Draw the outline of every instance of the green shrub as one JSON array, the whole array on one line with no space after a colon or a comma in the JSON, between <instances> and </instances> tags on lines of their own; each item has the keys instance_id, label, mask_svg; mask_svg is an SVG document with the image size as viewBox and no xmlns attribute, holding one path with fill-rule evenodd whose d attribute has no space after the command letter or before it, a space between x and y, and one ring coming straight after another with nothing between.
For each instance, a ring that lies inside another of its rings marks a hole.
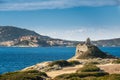
<instances>
[{"instance_id":1,"label":"green shrub","mask_svg":"<svg viewBox=\"0 0 120 80\"><path fill-rule=\"evenodd\" d=\"M73 61L68 62L72 65L77 65L81 63L78 61L73 60Z\"/></svg>"},{"instance_id":2,"label":"green shrub","mask_svg":"<svg viewBox=\"0 0 120 80\"><path fill-rule=\"evenodd\" d=\"M81 73L67 74L60 75L54 78L56 79L53 80L120 80L120 74L112 74L108 75L110 74L103 72L81 72Z\"/></svg>"},{"instance_id":3,"label":"green shrub","mask_svg":"<svg viewBox=\"0 0 120 80\"><path fill-rule=\"evenodd\" d=\"M18 72L9 72L7 73L3 74L5 75L10 75L20 73Z\"/></svg>"},{"instance_id":4,"label":"green shrub","mask_svg":"<svg viewBox=\"0 0 120 80\"><path fill-rule=\"evenodd\" d=\"M115 60L111 63L120 64L120 59L116 59L118 60Z\"/></svg>"},{"instance_id":5,"label":"green shrub","mask_svg":"<svg viewBox=\"0 0 120 80\"><path fill-rule=\"evenodd\" d=\"M23 72L27 73L39 73L41 71L35 70L30 70L26 71Z\"/></svg>"},{"instance_id":6,"label":"green shrub","mask_svg":"<svg viewBox=\"0 0 120 80\"><path fill-rule=\"evenodd\" d=\"M71 65L68 61L64 60L60 60L58 61L54 61L48 65L51 66L58 65L62 67L71 66Z\"/></svg>"},{"instance_id":7,"label":"green shrub","mask_svg":"<svg viewBox=\"0 0 120 80\"><path fill-rule=\"evenodd\" d=\"M43 76L47 77L47 74L45 72L41 72L37 70L30 70L28 71L24 71L24 73L34 73L32 74L36 73L41 76Z\"/></svg>"},{"instance_id":8,"label":"green shrub","mask_svg":"<svg viewBox=\"0 0 120 80\"><path fill-rule=\"evenodd\" d=\"M99 69L97 66L89 64L90 65L85 65L81 68L77 70L77 73L82 72L93 72L100 71L100 67Z\"/></svg>"},{"instance_id":9,"label":"green shrub","mask_svg":"<svg viewBox=\"0 0 120 80\"><path fill-rule=\"evenodd\" d=\"M94 64L92 65L98 64L100 63L93 61L86 64L92 64L90 65Z\"/></svg>"},{"instance_id":10,"label":"green shrub","mask_svg":"<svg viewBox=\"0 0 120 80\"><path fill-rule=\"evenodd\" d=\"M71 79L75 80L74 79L78 80L76 79L80 80L81 78L92 77L98 77L106 75L108 75L108 73L102 72L80 72L82 73L78 73L66 74L60 75L56 77L55 76L55 80L67 80L65 79L69 80L73 80Z\"/></svg>"},{"instance_id":11,"label":"green shrub","mask_svg":"<svg viewBox=\"0 0 120 80\"><path fill-rule=\"evenodd\" d=\"M13 72L0 75L0 80L45 80L43 79L48 77L46 73L37 71L35 70L30 71L18 72Z\"/></svg>"},{"instance_id":12,"label":"green shrub","mask_svg":"<svg viewBox=\"0 0 120 80\"><path fill-rule=\"evenodd\" d=\"M97 80L120 80L120 74L109 74L111 75L107 75L102 77L98 77Z\"/></svg>"}]
</instances>

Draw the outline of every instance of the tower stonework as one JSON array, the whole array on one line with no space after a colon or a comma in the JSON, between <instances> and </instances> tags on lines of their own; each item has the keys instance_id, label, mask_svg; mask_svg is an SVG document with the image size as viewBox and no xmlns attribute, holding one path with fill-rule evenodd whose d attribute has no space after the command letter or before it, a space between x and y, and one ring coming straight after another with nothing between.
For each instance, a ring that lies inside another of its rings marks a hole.
<instances>
[{"instance_id":1,"label":"tower stonework","mask_svg":"<svg viewBox=\"0 0 120 80\"><path fill-rule=\"evenodd\" d=\"M87 45L91 45L91 41L90 38L87 38L85 44Z\"/></svg>"},{"instance_id":2,"label":"tower stonework","mask_svg":"<svg viewBox=\"0 0 120 80\"><path fill-rule=\"evenodd\" d=\"M95 58L112 58L114 57L103 52L96 46L92 44L91 43L90 38L87 38L86 42L84 44L80 44L80 42L76 47L76 53L74 57L74 58L78 59L82 59Z\"/></svg>"}]
</instances>

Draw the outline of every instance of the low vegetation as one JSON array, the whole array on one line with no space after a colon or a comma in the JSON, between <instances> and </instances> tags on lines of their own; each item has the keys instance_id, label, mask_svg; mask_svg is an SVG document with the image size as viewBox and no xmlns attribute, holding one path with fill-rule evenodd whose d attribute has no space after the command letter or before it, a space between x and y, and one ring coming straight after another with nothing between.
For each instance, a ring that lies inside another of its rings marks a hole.
<instances>
[{"instance_id":1,"label":"low vegetation","mask_svg":"<svg viewBox=\"0 0 120 80\"><path fill-rule=\"evenodd\" d=\"M96 66L91 64L87 64L85 65L81 68L77 70L78 74L80 72L97 72L101 71L100 68L99 68Z\"/></svg>"},{"instance_id":2,"label":"low vegetation","mask_svg":"<svg viewBox=\"0 0 120 80\"><path fill-rule=\"evenodd\" d=\"M83 72L81 73L77 73L67 74L63 74L56 77L55 80L75 80L73 79L77 80L82 79L80 78L93 77L100 77L106 75L108 75L108 73L102 72ZM77 78L79 79L76 79Z\"/></svg>"},{"instance_id":3,"label":"low vegetation","mask_svg":"<svg viewBox=\"0 0 120 80\"><path fill-rule=\"evenodd\" d=\"M68 61L64 60L60 60L58 61L54 61L48 65L51 66L58 65L62 67L71 66L71 65Z\"/></svg>"},{"instance_id":4,"label":"low vegetation","mask_svg":"<svg viewBox=\"0 0 120 80\"><path fill-rule=\"evenodd\" d=\"M48 66L45 67L41 69L41 71L46 72L51 71L60 70L64 67L73 66L80 64L80 62L76 61L71 61L61 60L57 60L59 61L54 61L49 63Z\"/></svg>"},{"instance_id":5,"label":"low vegetation","mask_svg":"<svg viewBox=\"0 0 120 80\"><path fill-rule=\"evenodd\" d=\"M101 69L96 66L91 64L87 64L83 66L84 67L79 69L75 72L77 73L67 74L63 74L56 77L55 78L54 80L93 80L93 78L96 78L104 76L109 75L109 74L105 72L100 70Z\"/></svg>"},{"instance_id":6,"label":"low vegetation","mask_svg":"<svg viewBox=\"0 0 120 80\"><path fill-rule=\"evenodd\" d=\"M120 74L113 74L100 76L90 76L90 75L86 77L81 77L83 78L79 77L82 75L78 74L64 74L66 75L61 75L55 78L54 80L120 80Z\"/></svg>"},{"instance_id":7,"label":"low vegetation","mask_svg":"<svg viewBox=\"0 0 120 80\"><path fill-rule=\"evenodd\" d=\"M120 64L120 59L116 59L118 60L115 60L111 63Z\"/></svg>"},{"instance_id":8,"label":"low vegetation","mask_svg":"<svg viewBox=\"0 0 120 80\"><path fill-rule=\"evenodd\" d=\"M73 66L79 64L81 64L77 61L71 61L69 62L65 60L57 60L59 61L54 61L49 64L49 66L59 65L60 67Z\"/></svg>"},{"instance_id":9,"label":"low vegetation","mask_svg":"<svg viewBox=\"0 0 120 80\"><path fill-rule=\"evenodd\" d=\"M96 78L96 80L120 80L120 74L109 74L111 75L107 75L102 77Z\"/></svg>"},{"instance_id":10,"label":"low vegetation","mask_svg":"<svg viewBox=\"0 0 120 80\"><path fill-rule=\"evenodd\" d=\"M100 64L100 63L96 61L92 61L85 64L89 64L94 65Z\"/></svg>"},{"instance_id":11,"label":"low vegetation","mask_svg":"<svg viewBox=\"0 0 120 80\"><path fill-rule=\"evenodd\" d=\"M40 72L36 70L31 70L31 71L17 72L12 72L0 75L0 80L45 80L45 78L48 78L47 74L43 72Z\"/></svg>"},{"instance_id":12,"label":"low vegetation","mask_svg":"<svg viewBox=\"0 0 120 80\"><path fill-rule=\"evenodd\" d=\"M73 60L68 62L72 65L77 65L81 63L78 61Z\"/></svg>"},{"instance_id":13,"label":"low vegetation","mask_svg":"<svg viewBox=\"0 0 120 80\"><path fill-rule=\"evenodd\" d=\"M63 74L58 76L53 79L54 80L120 80L120 74L109 74L101 70L99 70L101 69L96 66L92 64L85 64L84 66L76 71L76 73L68 74Z\"/></svg>"}]
</instances>

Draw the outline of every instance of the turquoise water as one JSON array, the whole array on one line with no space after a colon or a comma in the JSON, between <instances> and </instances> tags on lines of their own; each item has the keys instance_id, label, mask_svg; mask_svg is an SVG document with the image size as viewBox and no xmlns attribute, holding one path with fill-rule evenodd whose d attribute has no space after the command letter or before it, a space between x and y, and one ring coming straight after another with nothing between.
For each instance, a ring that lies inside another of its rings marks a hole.
<instances>
[{"instance_id":1,"label":"turquoise water","mask_svg":"<svg viewBox=\"0 0 120 80\"><path fill-rule=\"evenodd\" d=\"M30 48L24 48L8 47L1 47L0 50L0 74L7 72L9 72L23 69L24 68L35 64L40 62L49 61L64 59L65 60L71 58L73 56L74 56L75 51L75 47L46 47ZM99 48L101 49L105 52L107 52L116 56L120 57L120 47L101 47L103 48Z\"/></svg>"}]
</instances>

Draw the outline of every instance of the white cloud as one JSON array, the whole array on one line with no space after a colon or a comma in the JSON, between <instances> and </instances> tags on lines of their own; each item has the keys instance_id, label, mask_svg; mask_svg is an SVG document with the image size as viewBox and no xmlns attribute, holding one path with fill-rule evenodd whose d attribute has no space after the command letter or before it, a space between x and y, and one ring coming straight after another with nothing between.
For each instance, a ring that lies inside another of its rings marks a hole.
<instances>
[{"instance_id":1,"label":"white cloud","mask_svg":"<svg viewBox=\"0 0 120 80\"><path fill-rule=\"evenodd\" d=\"M116 6L120 5L120 0L33 0L35 1L31 0L33 1L25 0L21 0L23 1L17 0L19 1L15 0L13 1L6 0L6 2L0 3L0 10L2 11L3 9L3 11L7 10L5 11L10 10L32 10L47 9L57 9L70 8L74 7L87 6L93 6L91 7L100 6Z\"/></svg>"},{"instance_id":2,"label":"white cloud","mask_svg":"<svg viewBox=\"0 0 120 80\"><path fill-rule=\"evenodd\" d=\"M60 31L62 30L55 32L56 31L52 31L48 32L47 30L47 33L43 32L44 33L40 33L40 34L52 37L52 38L56 38L70 40L80 40L76 38L76 36L80 36L79 37L85 33L87 31L84 29L79 28L81 29L68 30L64 30ZM40 30L40 32L41 32L41 31ZM85 35L85 37L86 37L86 36Z\"/></svg>"},{"instance_id":3,"label":"white cloud","mask_svg":"<svg viewBox=\"0 0 120 80\"><path fill-rule=\"evenodd\" d=\"M108 28L98 28L96 31L96 28L83 28L71 30L64 30L55 32L55 30L53 31L49 31L51 32L46 31L46 32L47 33L43 32L42 33L45 33L41 35L44 35L49 36L53 38L57 38L61 39L70 40L82 41L87 40L85 39L89 37L93 40L99 40L106 39L119 38L120 36L119 32L120 28L118 28L116 29L114 25L114 29ZM40 35L41 33L41 32L40 30ZM112 33L111 31L112 29Z\"/></svg>"}]
</instances>

